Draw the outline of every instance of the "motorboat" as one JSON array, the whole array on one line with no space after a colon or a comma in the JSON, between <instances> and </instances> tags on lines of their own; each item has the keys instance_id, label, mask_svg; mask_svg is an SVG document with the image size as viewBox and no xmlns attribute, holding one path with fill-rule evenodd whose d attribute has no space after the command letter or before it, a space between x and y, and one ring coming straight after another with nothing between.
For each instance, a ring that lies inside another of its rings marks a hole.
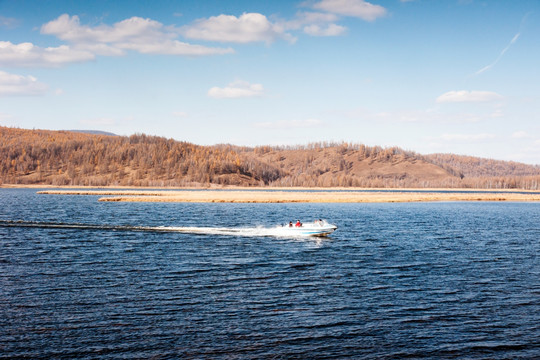
<instances>
[{"instance_id":1,"label":"motorboat","mask_svg":"<svg viewBox=\"0 0 540 360\"><path fill-rule=\"evenodd\" d=\"M285 232L291 235L304 236L315 236L322 237L327 236L332 233L337 229L337 225L330 224L325 220L318 220L308 223L301 223L297 222L296 224L290 223L284 226Z\"/></svg>"}]
</instances>

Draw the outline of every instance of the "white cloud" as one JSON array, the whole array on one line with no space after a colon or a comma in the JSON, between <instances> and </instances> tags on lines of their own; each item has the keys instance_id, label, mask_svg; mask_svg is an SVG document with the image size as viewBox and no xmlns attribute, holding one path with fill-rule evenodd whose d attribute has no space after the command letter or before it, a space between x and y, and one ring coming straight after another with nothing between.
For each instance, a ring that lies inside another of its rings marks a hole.
<instances>
[{"instance_id":1,"label":"white cloud","mask_svg":"<svg viewBox=\"0 0 540 360\"><path fill-rule=\"evenodd\" d=\"M83 50L78 50L66 45L55 47L42 48L29 43L14 44L8 41L0 41L0 65L5 66L30 67L34 66L57 67L66 64L88 61L96 58L91 52Z\"/></svg>"},{"instance_id":2,"label":"white cloud","mask_svg":"<svg viewBox=\"0 0 540 360\"><path fill-rule=\"evenodd\" d=\"M172 27L167 27L154 20L134 17L118 22L111 26L107 25L101 25L93 27L81 25L79 17L63 14L58 18L43 25L40 33L56 36L60 39L71 43L78 49L82 49L98 55L111 56L124 55L126 50L131 50L146 54L156 54L177 55L196 56L233 53L231 48L215 48L198 45L193 45L176 40L178 30Z\"/></svg>"},{"instance_id":3,"label":"white cloud","mask_svg":"<svg viewBox=\"0 0 540 360\"><path fill-rule=\"evenodd\" d=\"M494 92L486 91L470 91L462 90L460 91L450 91L439 96L436 100L437 103L447 103L470 102L489 102L502 100L504 97Z\"/></svg>"},{"instance_id":4,"label":"white cloud","mask_svg":"<svg viewBox=\"0 0 540 360\"><path fill-rule=\"evenodd\" d=\"M328 26L324 27L314 24L304 27L304 32L309 35L314 36L338 36L342 34L346 31L346 28L342 26L334 24L329 24Z\"/></svg>"},{"instance_id":5,"label":"white cloud","mask_svg":"<svg viewBox=\"0 0 540 360\"><path fill-rule=\"evenodd\" d=\"M172 115L175 117L181 118L185 118L189 116L188 115L186 112L181 111L177 111L172 113Z\"/></svg>"},{"instance_id":6,"label":"white cloud","mask_svg":"<svg viewBox=\"0 0 540 360\"><path fill-rule=\"evenodd\" d=\"M145 19L138 17L133 17L116 23L112 26L104 25L100 25L93 28L89 26L84 26L80 24L80 20L78 16L70 16L67 14L63 14L56 19L45 24L41 28L41 33L44 34L54 35L63 40L79 43L113 43L135 41L147 40L165 37L168 38L174 37L174 34L163 32L163 25L156 21L149 19Z\"/></svg>"},{"instance_id":7,"label":"white cloud","mask_svg":"<svg viewBox=\"0 0 540 360\"><path fill-rule=\"evenodd\" d=\"M387 112L381 112L372 114L372 118L376 120L381 120L388 121L409 123L418 122L436 122L441 121L441 114L432 109L422 110L407 110L403 109L395 111Z\"/></svg>"},{"instance_id":8,"label":"white cloud","mask_svg":"<svg viewBox=\"0 0 540 360\"><path fill-rule=\"evenodd\" d=\"M505 115L504 111L502 109L498 108L499 109L494 109L494 110L490 115L489 117L492 118L503 118Z\"/></svg>"},{"instance_id":9,"label":"white cloud","mask_svg":"<svg viewBox=\"0 0 540 360\"><path fill-rule=\"evenodd\" d=\"M517 131L512 134L512 138L517 139L531 139L532 137L530 134L524 131Z\"/></svg>"},{"instance_id":10,"label":"white cloud","mask_svg":"<svg viewBox=\"0 0 540 360\"><path fill-rule=\"evenodd\" d=\"M270 43L281 38L293 42L296 40L293 36L285 32L283 26L272 23L264 15L257 13L245 13L238 17L231 15L224 15L214 16L207 19L201 19L196 21L191 25L183 27L182 32L185 37L193 39L197 39L211 41L240 43L263 42Z\"/></svg>"},{"instance_id":11,"label":"white cloud","mask_svg":"<svg viewBox=\"0 0 540 360\"><path fill-rule=\"evenodd\" d=\"M136 51L145 54L154 54L198 56L233 53L234 49L189 44L175 39L178 35L178 29L167 27L157 21L135 17L118 22L111 26L107 25L101 25L93 27L81 25L78 16L70 16L65 14L41 26L41 33L55 36L71 44L54 47L40 47L27 42L18 44L14 44L8 41L0 41L0 66L33 67L59 67L67 64L90 61L95 59L96 55L109 56L118 56L125 55L128 50Z\"/></svg>"},{"instance_id":12,"label":"white cloud","mask_svg":"<svg viewBox=\"0 0 540 360\"><path fill-rule=\"evenodd\" d=\"M380 17L385 16L387 12L385 8L381 6L372 4L363 0L323 0L314 4L313 8L324 11L345 16L357 17L367 21L373 21Z\"/></svg>"},{"instance_id":13,"label":"white cloud","mask_svg":"<svg viewBox=\"0 0 540 360\"><path fill-rule=\"evenodd\" d=\"M303 128L308 128L317 127L321 125L323 121L316 119L308 119L304 120L295 120L287 121L285 120L273 122L264 122L255 124L256 127L270 129L280 129Z\"/></svg>"},{"instance_id":14,"label":"white cloud","mask_svg":"<svg viewBox=\"0 0 540 360\"><path fill-rule=\"evenodd\" d=\"M297 13L295 19L287 23L289 27L293 29L297 29L303 26L308 24L312 24L331 23L336 21L340 18L337 15L329 13L313 12L301 12Z\"/></svg>"},{"instance_id":15,"label":"white cloud","mask_svg":"<svg viewBox=\"0 0 540 360\"><path fill-rule=\"evenodd\" d=\"M305 12L298 12L294 19L282 22L281 25L286 29L298 30L304 26L314 24L322 24L331 23L340 20L338 16L334 14L318 12L312 12L309 11Z\"/></svg>"},{"instance_id":16,"label":"white cloud","mask_svg":"<svg viewBox=\"0 0 540 360\"><path fill-rule=\"evenodd\" d=\"M419 109L400 109L376 112L365 108L358 108L344 113L347 117L364 121L371 121L391 123L425 123L448 124L473 123L482 121L486 121L503 115L497 111L488 113L482 110L474 112L448 112L435 106L435 108Z\"/></svg>"},{"instance_id":17,"label":"white cloud","mask_svg":"<svg viewBox=\"0 0 540 360\"><path fill-rule=\"evenodd\" d=\"M208 92L208 96L215 98L236 98L257 97L262 96L264 92L264 87L260 84L251 84L247 82L243 81L236 81L231 83L226 87L222 88L216 87L212 87Z\"/></svg>"},{"instance_id":18,"label":"white cloud","mask_svg":"<svg viewBox=\"0 0 540 360\"><path fill-rule=\"evenodd\" d=\"M40 83L35 77L31 76L27 76L5 73L7 72L0 71L0 96L14 96L37 95L42 95L47 92L48 88L47 84Z\"/></svg>"},{"instance_id":19,"label":"white cloud","mask_svg":"<svg viewBox=\"0 0 540 360\"><path fill-rule=\"evenodd\" d=\"M280 24L284 29L291 30L295 30L302 29L304 33L313 36L337 36L342 34L346 31L345 27L333 23L339 19L337 15L329 13L313 12L298 12L293 20L285 21Z\"/></svg>"},{"instance_id":20,"label":"white cloud","mask_svg":"<svg viewBox=\"0 0 540 360\"><path fill-rule=\"evenodd\" d=\"M147 54L178 55L193 56L215 55L231 53L235 51L230 48L213 48L200 45L195 45L182 42L175 40L170 40L154 43L150 42L146 43L130 43L118 44L118 46L122 48L136 51L140 53Z\"/></svg>"},{"instance_id":21,"label":"white cloud","mask_svg":"<svg viewBox=\"0 0 540 360\"><path fill-rule=\"evenodd\" d=\"M480 142L496 138L496 135L488 133L482 133L478 134L444 134L438 138L441 140L453 142Z\"/></svg>"}]
</instances>

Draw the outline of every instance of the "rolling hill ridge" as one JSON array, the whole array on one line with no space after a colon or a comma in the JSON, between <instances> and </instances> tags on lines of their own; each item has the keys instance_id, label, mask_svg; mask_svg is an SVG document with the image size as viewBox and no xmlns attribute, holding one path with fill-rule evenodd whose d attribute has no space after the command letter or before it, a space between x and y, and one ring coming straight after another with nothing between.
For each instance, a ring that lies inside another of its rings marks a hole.
<instances>
[{"instance_id":1,"label":"rolling hill ridge","mask_svg":"<svg viewBox=\"0 0 540 360\"><path fill-rule=\"evenodd\" d=\"M37 184L87 186L203 186L218 185L304 187L385 187L394 188L413 187L518 188L536 190L540 187L540 167L518 163L449 154L422 155L395 147L387 148L345 143L316 143L302 146L286 147L273 146L245 147L230 145L201 146L186 142L141 134L129 136L114 136L67 131L31 130L0 127L0 182L6 184Z\"/></svg>"}]
</instances>

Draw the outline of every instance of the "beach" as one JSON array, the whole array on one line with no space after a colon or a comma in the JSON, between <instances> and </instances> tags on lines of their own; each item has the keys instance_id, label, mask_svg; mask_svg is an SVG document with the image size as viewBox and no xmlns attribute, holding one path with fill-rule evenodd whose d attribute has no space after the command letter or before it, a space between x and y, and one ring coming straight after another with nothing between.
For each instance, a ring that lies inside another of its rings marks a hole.
<instances>
[{"instance_id":1,"label":"beach","mask_svg":"<svg viewBox=\"0 0 540 360\"><path fill-rule=\"evenodd\" d=\"M111 202L196 202L203 203L207 202L230 203L380 203L403 202L456 201L540 201L540 193L517 190L496 190L444 189L351 189L278 189L228 188L212 190L205 189L163 190L147 189L143 190L95 189L78 189L48 190L39 191L38 194L55 195L86 195L101 196L98 201Z\"/></svg>"}]
</instances>

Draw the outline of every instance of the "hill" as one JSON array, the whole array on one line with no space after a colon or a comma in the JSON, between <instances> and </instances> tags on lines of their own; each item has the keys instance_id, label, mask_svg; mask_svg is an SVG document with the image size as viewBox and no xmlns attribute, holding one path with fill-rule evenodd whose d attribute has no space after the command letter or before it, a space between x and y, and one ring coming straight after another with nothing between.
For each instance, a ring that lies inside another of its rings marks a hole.
<instances>
[{"instance_id":1,"label":"hill","mask_svg":"<svg viewBox=\"0 0 540 360\"><path fill-rule=\"evenodd\" d=\"M289 148L263 147L245 150L241 152L246 158L261 161L275 166L282 171L282 175L271 184L277 186L286 186L333 187L337 186L354 187L393 187L430 186L441 183L447 179L457 177L448 171L427 161L417 154L393 147L385 149L345 143L339 144L324 144L321 143Z\"/></svg>"},{"instance_id":2,"label":"hill","mask_svg":"<svg viewBox=\"0 0 540 360\"><path fill-rule=\"evenodd\" d=\"M0 127L0 182L8 184L39 184L89 186L206 186L211 185L336 187L478 187L539 189L540 167L516 163L447 154L422 155L396 148L371 147L360 144L336 143L319 143L293 147L280 147L264 146L251 148L228 145L202 146L160 137L137 134L128 137L65 131L29 130Z\"/></svg>"},{"instance_id":3,"label":"hill","mask_svg":"<svg viewBox=\"0 0 540 360\"><path fill-rule=\"evenodd\" d=\"M227 184L258 185L270 181L274 175L273 170L262 164L252 163L248 169L234 150L224 147L206 147L143 134L128 137L99 135L66 131L26 130L0 127L0 178L3 183L102 186L112 185L129 186L185 186L205 184Z\"/></svg>"},{"instance_id":4,"label":"hill","mask_svg":"<svg viewBox=\"0 0 540 360\"><path fill-rule=\"evenodd\" d=\"M444 167L459 171L460 175L467 177L487 177L510 176L531 176L540 174L540 166L533 166L521 163L510 161L505 161L459 155L451 154L430 154L423 157L428 161L439 166Z\"/></svg>"},{"instance_id":5,"label":"hill","mask_svg":"<svg viewBox=\"0 0 540 360\"><path fill-rule=\"evenodd\" d=\"M113 136L117 136L116 134L108 132L96 130L67 130L67 131L79 133L83 133L97 135L104 135Z\"/></svg>"}]
</instances>

